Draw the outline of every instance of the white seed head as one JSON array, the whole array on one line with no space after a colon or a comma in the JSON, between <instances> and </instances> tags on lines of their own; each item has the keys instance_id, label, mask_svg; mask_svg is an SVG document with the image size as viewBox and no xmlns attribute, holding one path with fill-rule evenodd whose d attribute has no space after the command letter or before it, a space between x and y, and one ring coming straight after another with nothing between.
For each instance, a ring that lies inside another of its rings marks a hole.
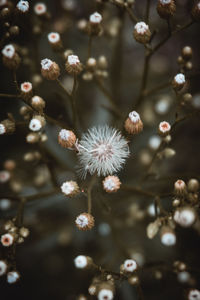
<instances>
[{"instance_id":1,"label":"white seed head","mask_svg":"<svg viewBox=\"0 0 200 300\"><path fill-rule=\"evenodd\" d=\"M0 124L0 135L2 135L6 133L6 129L4 125L2 124Z\"/></svg>"},{"instance_id":2,"label":"white seed head","mask_svg":"<svg viewBox=\"0 0 200 300\"><path fill-rule=\"evenodd\" d=\"M166 5L170 3L171 3L172 0L159 0L159 1L162 5Z\"/></svg>"},{"instance_id":3,"label":"white seed head","mask_svg":"<svg viewBox=\"0 0 200 300\"><path fill-rule=\"evenodd\" d=\"M128 272L133 272L137 269L137 265L136 261L132 259L127 259L129 260L125 260L124 265L124 270Z\"/></svg>"},{"instance_id":4,"label":"white seed head","mask_svg":"<svg viewBox=\"0 0 200 300\"><path fill-rule=\"evenodd\" d=\"M101 23L102 19L101 13L100 15L98 12L93 13L92 16L91 14L89 19L91 23L93 23L97 24Z\"/></svg>"},{"instance_id":5,"label":"white seed head","mask_svg":"<svg viewBox=\"0 0 200 300\"><path fill-rule=\"evenodd\" d=\"M129 113L129 119L134 123L136 123L140 121L140 115L135 111L133 111Z\"/></svg>"},{"instance_id":6,"label":"white seed head","mask_svg":"<svg viewBox=\"0 0 200 300\"><path fill-rule=\"evenodd\" d=\"M117 191L120 187L121 183L118 177L116 176L108 176L104 179L103 184L104 191L105 190L108 192Z\"/></svg>"},{"instance_id":7,"label":"white seed head","mask_svg":"<svg viewBox=\"0 0 200 300\"><path fill-rule=\"evenodd\" d=\"M35 118L31 119L31 120L29 124L29 129L33 131L38 131L42 128L42 124L40 120Z\"/></svg>"},{"instance_id":8,"label":"white seed head","mask_svg":"<svg viewBox=\"0 0 200 300\"><path fill-rule=\"evenodd\" d=\"M86 267L88 263L87 261L87 257L82 255L77 256L74 260L74 263L76 267L77 268L78 268L82 269Z\"/></svg>"},{"instance_id":9,"label":"white seed head","mask_svg":"<svg viewBox=\"0 0 200 300\"><path fill-rule=\"evenodd\" d=\"M72 181L67 181L63 183L61 187L62 192L66 195L69 195L73 193L78 187L76 182Z\"/></svg>"},{"instance_id":10,"label":"white seed head","mask_svg":"<svg viewBox=\"0 0 200 300\"><path fill-rule=\"evenodd\" d=\"M27 1L21 1L23 0L19 1L17 4L17 7L20 11L24 13L28 11L29 9L29 2Z\"/></svg>"},{"instance_id":11,"label":"white seed head","mask_svg":"<svg viewBox=\"0 0 200 300\"><path fill-rule=\"evenodd\" d=\"M1 236L1 242L4 247L8 247L12 245L14 241L13 235L12 235L8 233Z\"/></svg>"},{"instance_id":12,"label":"white seed head","mask_svg":"<svg viewBox=\"0 0 200 300\"><path fill-rule=\"evenodd\" d=\"M188 227L192 226L196 219L196 215L195 211L192 208L188 207L184 207L186 208L177 209L174 214L174 221L180 225L180 226L184 227Z\"/></svg>"},{"instance_id":13,"label":"white seed head","mask_svg":"<svg viewBox=\"0 0 200 300\"><path fill-rule=\"evenodd\" d=\"M41 63L42 69L47 70L49 70L53 63L54 62L49 59L45 58L46 59L41 60Z\"/></svg>"},{"instance_id":14,"label":"white seed head","mask_svg":"<svg viewBox=\"0 0 200 300\"><path fill-rule=\"evenodd\" d=\"M59 133L60 138L65 141L68 141L69 137L70 137L71 131L64 129L62 129Z\"/></svg>"},{"instance_id":15,"label":"white seed head","mask_svg":"<svg viewBox=\"0 0 200 300\"><path fill-rule=\"evenodd\" d=\"M10 172L9 172L5 170L1 171L0 172L0 183L4 183L8 181L10 178Z\"/></svg>"},{"instance_id":16,"label":"white seed head","mask_svg":"<svg viewBox=\"0 0 200 300\"><path fill-rule=\"evenodd\" d=\"M172 246L176 244L176 237L175 233L171 232L164 232L166 233L162 234L161 239L162 244L166 246Z\"/></svg>"},{"instance_id":17,"label":"white seed head","mask_svg":"<svg viewBox=\"0 0 200 300\"><path fill-rule=\"evenodd\" d=\"M4 275L6 273L7 269L7 264L2 260L0 260L0 276Z\"/></svg>"},{"instance_id":18,"label":"white seed head","mask_svg":"<svg viewBox=\"0 0 200 300\"><path fill-rule=\"evenodd\" d=\"M30 93L28 92L32 91L32 84L29 82L25 82L21 84L21 91L24 93Z\"/></svg>"},{"instance_id":19,"label":"white seed head","mask_svg":"<svg viewBox=\"0 0 200 300\"><path fill-rule=\"evenodd\" d=\"M163 133L166 133L170 131L171 127L171 126L168 122L164 121L160 123L159 126L159 131Z\"/></svg>"},{"instance_id":20,"label":"white seed head","mask_svg":"<svg viewBox=\"0 0 200 300\"><path fill-rule=\"evenodd\" d=\"M191 291L190 289L188 296L188 300L200 300L200 291L196 289L192 289Z\"/></svg>"},{"instance_id":21,"label":"white seed head","mask_svg":"<svg viewBox=\"0 0 200 300\"><path fill-rule=\"evenodd\" d=\"M176 83L181 85L185 83L185 75L181 73L177 74L174 78L174 79Z\"/></svg>"},{"instance_id":22,"label":"white seed head","mask_svg":"<svg viewBox=\"0 0 200 300\"><path fill-rule=\"evenodd\" d=\"M42 3L37 3L34 7L34 11L37 15L41 15L45 13L46 13L47 9L45 4L41 2Z\"/></svg>"},{"instance_id":23,"label":"white seed head","mask_svg":"<svg viewBox=\"0 0 200 300\"><path fill-rule=\"evenodd\" d=\"M101 289L98 294L98 300L106 300L104 299L108 300L112 300L114 296L112 291L108 289Z\"/></svg>"},{"instance_id":24,"label":"white seed head","mask_svg":"<svg viewBox=\"0 0 200 300\"><path fill-rule=\"evenodd\" d=\"M12 284L16 282L20 277L19 273L15 271L12 271L8 273L7 276L7 282L10 284Z\"/></svg>"},{"instance_id":25,"label":"white seed head","mask_svg":"<svg viewBox=\"0 0 200 300\"><path fill-rule=\"evenodd\" d=\"M87 216L83 214L79 215L76 219L75 222L78 227L83 228L87 227L89 224L89 220Z\"/></svg>"},{"instance_id":26,"label":"white seed head","mask_svg":"<svg viewBox=\"0 0 200 300\"><path fill-rule=\"evenodd\" d=\"M48 34L48 41L51 43L56 43L60 41L60 34L56 32L52 32Z\"/></svg>"},{"instance_id":27,"label":"white seed head","mask_svg":"<svg viewBox=\"0 0 200 300\"><path fill-rule=\"evenodd\" d=\"M14 56L15 52L15 49L13 45L9 44L10 45L6 45L3 49L2 52L3 56L4 56L10 59Z\"/></svg>"},{"instance_id":28,"label":"white seed head","mask_svg":"<svg viewBox=\"0 0 200 300\"><path fill-rule=\"evenodd\" d=\"M134 26L136 27L134 27L137 33L142 35L146 33L147 31L148 29L149 31L149 26L144 22L139 22Z\"/></svg>"},{"instance_id":29,"label":"white seed head","mask_svg":"<svg viewBox=\"0 0 200 300\"><path fill-rule=\"evenodd\" d=\"M80 64L80 61L77 55L69 55L67 58L67 60L70 66L71 65L75 65Z\"/></svg>"},{"instance_id":30,"label":"white seed head","mask_svg":"<svg viewBox=\"0 0 200 300\"><path fill-rule=\"evenodd\" d=\"M122 136L120 132L115 129L108 126L101 126L97 127L94 127L88 130L88 132L82 136L82 138L78 146L79 150L78 154L81 168L81 173L85 177L88 171L91 175L97 172L98 176L112 174L120 170L126 159L129 155L129 148L126 139Z\"/></svg>"}]
</instances>

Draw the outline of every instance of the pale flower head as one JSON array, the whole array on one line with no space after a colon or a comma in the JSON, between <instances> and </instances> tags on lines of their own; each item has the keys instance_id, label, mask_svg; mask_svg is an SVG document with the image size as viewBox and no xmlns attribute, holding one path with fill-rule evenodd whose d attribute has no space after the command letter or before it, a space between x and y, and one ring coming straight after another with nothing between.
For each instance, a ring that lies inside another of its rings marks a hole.
<instances>
[{"instance_id":1,"label":"pale flower head","mask_svg":"<svg viewBox=\"0 0 200 300\"><path fill-rule=\"evenodd\" d=\"M81 172L84 178L86 176L87 172L91 174L97 173L98 176L104 175L102 176L110 175L120 170L125 162L129 154L129 150L128 143L119 131L106 125L104 126L94 127L88 130L88 132L83 135L78 145L79 152L78 154L81 168Z\"/></svg>"}]
</instances>

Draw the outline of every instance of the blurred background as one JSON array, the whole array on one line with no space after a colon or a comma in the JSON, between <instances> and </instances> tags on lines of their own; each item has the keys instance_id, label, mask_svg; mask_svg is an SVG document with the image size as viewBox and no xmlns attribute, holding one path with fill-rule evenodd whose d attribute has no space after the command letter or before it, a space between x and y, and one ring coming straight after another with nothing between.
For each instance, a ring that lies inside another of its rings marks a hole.
<instances>
[{"instance_id":1,"label":"blurred background","mask_svg":"<svg viewBox=\"0 0 200 300\"><path fill-rule=\"evenodd\" d=\"M87 196L83 193L74 198L67 198L59 192L31 200L25 205L24 218L24 226L30 229L30 234L23 244L17 245L16 266L21 275L20 281L15 285L8 285L5 278L0 278L1 299L49 299L66 300L77 299L79 294L85 294L88 300L94 298L88 295L88 288L94 275L91 271L79 271L74 266L74 258L80 254L91 256L97 264L118 272L120 266L126 258L134 258L142 269L139 273L144 299L184 299L185 291L191 287L200 287L199 265L200 225L198 220L192 229L177 228L177 244L171 248L161 244L159 234L153 240L147 239L146 226L156 218L152 211L153 197L142 195L123 188L113 195L107 194L102 189L100 177L92 191L93 213L96 225L91 232L79 232L74 223L76 216L87 209ZM71 48L85 66L88 55L88 36L81 28L83 20L87 21L93 12L98 11L103 15L103 35L93 38L91 56L97 59L102 56L106 57L107 62L101 74L101 81L123 115L122 119L112 114L110 103L106 94L93 78L83 71L79 77L76 98L80 135L90 127L107 123L119 129L123 129L123 123L128 114L134 107L140 88L144 61L145 47L135 41L132 34L134 25L126 11L108 1L80 0L45 1L50 18L42 19L32 12L36 1L30 1L30 9L26 16L13 14L5 20L1 16L1 48L10 43L17 45L22 62L17 72L18 84L28 80L33 83L34 94L42 97L46 101L45 113L72 129L72 118L70 105L64 93L56 82L43 79L40 74L40 61L44 58L48 58L58 63L61 69L60 81L68 89L72 89L72 78L65 71L63 53L55 53L48 42L47 34L51 32L60 32L64 51ZM174 182L179 178L187 181L191 178L199 178L200 127L198 112L200 108L200 91L199 87L200 73L200 46L199 24L195 23L188 28L172 36L157 52L151 59L147 87L149 91L158 85L168 83L181 70L177 60L184 46L189 46L193 49L192 68L185 71L189 79L186 92L192 95L190 102L185 102L181 94L178 98L169 83L162 89L145 98L138 109L144 124L143 132L132 139L130 144L131 154L124 168L118 175L124 185L142 188L153 193L172 194ZM29 132L28 125L24 125L20 110L24 103L15 97L0 97L0 120L6 119L9 111L18 123L14 135L5 135L0 137L0 150L1 170L3 170L5 161L9 159L15 160L16 167L9 182L0 185L1 199L9 195L23 195L42 194L52 190L52 173L59 187L65 180L77 180L83 189L87 186L88 178L84 181L77 177L77 157L75 153L61 148L57 141L57 137L60 127L47 122L43 132L48 138L45 142L32 144L26 143L26 137ZM152 158L161 143L157 131L159 123L164 120L174 124L176 113L180 116L195 114L176 126L169 145L176 153L172 158L157 159L152 166L150 176L141 184L140 179L145 175ZM152 44L156 45L167 33L167 26L165 21L158 16L156 9L157 1L151 0L149 23L150 28L155 34ZM190 20L190 11L194 1L177 0L177 12L170 25L174 30ZM1 59L0 64L1 75L0 86L0 94L16 94L12 72L4 67ZM115 299L139 299L137 289L126 282L118 283ZM7 206L2 205L0 199L0 229L2 234L4 221L16 216L17 201L7 201ZM139 21L144 19L146 0L135 1L133 10ZM173 263L177 260L185 262L188 274L181 274L173 271ZM162 204L165 209L171 211L173 196L162 197ZM5 40L5 34L13 26L19 26L19 34L10 34ZM4 258L7 250L0 246L0 258ZM27 161L26 157L27 153L32 153L32 160ZM18 1L10 1L14 7Z\"/></svg>"}]
</instances>

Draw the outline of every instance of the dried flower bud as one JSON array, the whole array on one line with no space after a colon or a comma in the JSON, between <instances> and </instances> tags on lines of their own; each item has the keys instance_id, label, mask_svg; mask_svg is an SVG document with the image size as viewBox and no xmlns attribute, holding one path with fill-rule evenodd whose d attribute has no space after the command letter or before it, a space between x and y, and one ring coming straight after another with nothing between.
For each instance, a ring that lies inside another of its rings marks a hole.
<instances>
[{"instance_id":1,"label":"dried flower bud","mask_svg":"<svg viewBox=\"0 0 200 300\"><path fill-rule=\"evenodd\" d=\"M32 97L31 101L31 105L35 110L42 111L44 109L45 105L45 101L39 96L36 96Z\"/></svg>"},{"instance_id":2,"label":"dried flower bud","mask_svg":"<svg viewBox=\"0 0 200 300\"><path fill-rule=\"evenodd\" d=\"M114 287L113 283L109 282L103 282L98 285L98 289L97 296L98 300L105 300L103 299L112 300L114 297Z\"/></svg>"},{"instance_id":3,"label":"dried flower bud","mask_svg":"<svg viewBox=\"0 0 200 300\"><path fill-rule=\"evenodd\" d=\"M134 275L135 276L130 276L128 279L129 284L133 285L134 286L139 284L139 280L138 276Z\"/></svg>"},{"instance_id":4,"label":"dried flower bud","mask_svg":"<svg viewBox=\"0 0 200 300\"><path fill-rule=\"evenodd\" d=\"M79 192L79 188L77 183L74 181L68 181L64 182L61 186L61 190L66 196L70 196L71 197L75 195Z\"/></svg>"},{"instance_id":5,"label":"dried flower bud","mask_svg":"<svg viewBox=\"0 0 200 300\"><path fill-rule=\"evenodd\" d=\"M166 246L172 246L176 244L176 236L174 232L171 228L167 226L163 226L161 230L161 243Z\"/></svg>"},{"instance_id":6,"label":"dried flower bud","mask_svg":"<svg viewBox=\"0 0 200 300\"><path fill-rule=\"evenodd\" d=\"M169 123L165 121L164 121L160 123L159 126L158 133L161 134L159 135L164 137L168 135L171 129L171 127Z\"/></svg>"},{"instance_id":7,"label":"dried flower bud","mask_svg":"<svg viewBox=\"0 0 200 300\"><path fill-rule=\"evenodd\" d=\"M170 148L165 148L162 153L165 158L169 158L173 157L176 153L176 151L174 149Z\"/></svg>"},{"instance_id":8,"label":"dried flower bud","mask_svg":"<svg viewBox=\"0 0 200 300\"><path fill-rule=\"evenodd\" d=\"M38 131L42 129L45 125L46 122L45 121L44 117L43 117L40 115L35 115L30 121L29 125L29 129L33 131Z\"/></svg>"},{"instance_id":9,"label":"dried flower bud","mask_svg":"<svg viewBox=\"0 0 200 300\"><path fill-rule=\"evenodd\" d=\"M87 20L85 19L80 19L77 23L77 28L81 31L86 32L87 30Z\"/></svg>"},{"instance_id":10,"label":"dried flower bud","mask_svg":"<svg viewBox=\"0 0 200 300\"><path fill-rule=\"evenodd\" d=\"M23 83L22 83L20 87L21 93L22 98L26 100L28 100L32 95L32 91L33 93L32 88L32 84L29 82L25 82Z\"/></svg>"},{"instance_id":11,"label":"dried flower bud","mask_svg":"<svg viewBox=\"0 0 200 300\"><path fill-rule=\"evenodd\" d=\"M151 36L151 31L150 33L149 26L144 22L139 22L135 25L134 29L133 34L136 41L143 44L147 44L150 40Z\"/></svg>"},{"instance_id":12,"label":"dried flower bud","mask_svg":"<svg viewBox=\"0 0 200 300\"><path fill-rule=\"evenodd\" d=\"M1 242L4 247L8 247L12 245L14 241L14 236L12 234L8 233L1 236Z\"/></svg>"},{"instance_id":13,"label":"dried flower bud","mask_svg":"<svg viewBox=\"0 0 200 300\"><path fill-rule=\"evenodd\" d=\"M28 143L33 144L39 142L40 138L41 137L37 134L39 133L31 132L33 133L29 133L26 137L27 144Z\"/></svg>"},{"instance_id":14,"label":"dried flower bud","mask_svg":"<svg viewBox=\"0 0 200 300\"><path fill-rule=\"evenodd\" d=\"M88 289L88 293L93 296L95 296L97 291L97 286L95 284L91 284Z\"/></svg>"},{"instance_id":15,"label":"dried flower bud","mask_svg":"<svg viewBox=\"0 0 200 300\"><path fill-rule=\"evenodd\" d=\"M7 265L5 261L1 260L0 261L0 276L4 275L6 273L7 269Z\"/></svg>"},{"instance_id":16,"label":"dried flower bud","mask_svg":"<svg viewBox=\"0 0 200 300\"><path fill-rule=\"evenodd\" d=\"M143 123L140 118L140 115L135 111L133 111L129 113L129 117L126 119L125 124L124 126L126 131L130 134L136 134L140 133L143 129Z\"/></svg>"},{"instance_id":17,"label":"dried flower bud","mask_svg":"<svg viewBox=\"0 0 200 300\"><path fill-rule=\"evenodd\" d=\"M6 119L0 123L0 135L7 134L12 134L15 130L15 123L9 119Z\"/></svg>"},{"instance_id":18,"label":"dried flower bud","mask_svg":"<svg viewBox=\"0 0 200 300\"><path fill-rule=\"evenodd\" d=\"M182 50L182 55L185 60L187 60L191 59L192 55L192 48L189 46L185 46Z\"/></svg>"},{"instance_id":19,"label":"dried flower bud","mask_svg":"<svg viewBox=\"0 0 200 300\"><path fill-rule=\"evenodd\" d=\"M110 193L117 192L120 188L121 183L118 177L116 176L107 176L103 181L103 187L106 192Z\"/></svg>"},{"instance_id":20,"label":"dried flower bud","mask_svg":"<svg viewBox=\"0 0 200 300\"><path fill-rule=\"evenodd\" d=\"M21 227L19 231L19 234L24 238L28 237L30 233L29 229L24 227Z\"/></svg>"},{"instance_id":21,"label":"dried flower bud","mask_svg":"<svg viewBox=\"0 0 200 300\"><path fill-rule=\"evenodd\" d=\"M181 195L179 196L185 195L187 191L185 182L184 181L179 179L180 180L177 180L174 184L174 190L176 195Z\"/></svg>"},{"instance_id":22,"label":"dried flower bud","mask_svg":"<svg viewBox=\"0 0 200 300\"><path fill-rule=\"evenodd\" d=\"M75 223L78 229L83 231L87 230L91 230L94 226L94 218L91 214L87 213L83 213L81 214L76 218Z\"/></svg>"},{"instance_id":23,"label":"dried flower bud","mask_svg":"<svg viewBox=\"0 0 200 300\"><path fill-rule=\"evenodd\" d=\"M41 2L42 3L39 3L35 4L34 9L35 14L39 16L43 16L46 15L47 11L47 8L45 4Z\"/></svg>"},{"instance_id":24,"label":"dried flower bud","mask_svg":"<svg viewBox=\"0 0 200 300\"><path fill-rule=\"evenodd\" d=\"M98 60L97 64L98 62L98 67L103 70L106 69L107 69L108 65L108 63L107 58L103 55L101 56L99 56Z\"/></svg>"},{"instance_id":25,"label":"dried flower bud","mask_svg":"<svg viewBox=\"0 0 200 300\"><path fill-rule=\"evenodd\" d=\"M29 8L29 2L27 1L20 0L17 4L16 6L17 10L21 13L25 13L28 12Z\"/></svg>"},{"instance_id":26,"label":"dried flower bud","mask_svg":"<svg viewBox=\"0 0 200 300\"><path fill-rule=\"evenodd\" d=\"M153 222L149 223L149 225L147 227L147 237L150 239L154 238L154 237L158 232L159 228L161 224L159 220L160 219L157 219Z\"/></svg>"},{"instance_id":27,"label":"dried flower bud","mask_svg":"<svg viewBox=\"0 0 200 300\"><path fill-rule=\"evenodd\" d=\"M88 26L88 34L91 35L99 35L101 31L101 25L100 25L102 21L102 15L97 12L96 12L91 15L90 16Z\"/></svg>"},{"instance_id":28,"label":"dried flower bud","mask_svg":"<svg viewBox=\"0 0 200 300\"><path fill-rule=\"evenodd\" d=\"M172 203L173 207L178 207L181 203L179 199L174 199Z\"/></svg>"},{"instance_id":29,"label":"dried flower bud","mask_svg":"<svg viewBox=\"0 0 200 300\"><path fill-rule=\"evenodd\" d=\"M4 47L2 51L3 58L3 62L6 67L13 70L16 70L19 66L21 60L18 54L17 54L13 45L9 44Z\"/></svg>"},{"instance_id":30,"label":"dried flower bud","mask_svg":"<svg viewBox=\"0 0 200 300\"><path fill-rule=\"evenodd\" d=\"M184 207L176 209L175 213L173 218L175 222L179 224L180 226L185 227L189 227L193 225L196 220L196 213L194 209L190 207Z\"/></svg>"},{"instance_id":31,"label":"dried flower bud","mask_svg":"<svg viewBox=\"0 0 200 300\"><path fill-rule=\"evenodd\" d=\"M200 300L200 290L194 289L190 289L188 293L188 298L186 299L191 300Z\"/></svg>"},{"instance_id":32,"label":"dried flower bud","mask_svg":"<svg viewBox=\"0 0 200 300\"><path fill-rule=\"evenodd\" d=\"M10 284L16 283L20 278L20 274L16 271L11 271L7 273L7 282Z\"/></svg>"},{"instance_id":33,"label":"dried flower bud","mask_svg":"<svg viewBox=\"0 0 200 300\"><path fill-rule=\"evenodd\" d=\"M69 55L67 58L66 65L65 63L66 70L68 73L73 75L74 74L79 74L82 70L82 64L81 64L79 59L78 56L74 55Z\"/></svg>"},{"instance_id":34,"label":"dried flower bud","mask_svg":"<svg viewBox=\"0 0 200 300\"><path fill-rule=\"evenodd\" d=\"M93 262L91 257L80 255L78 256L74 259L74 261L75 267L81 269L87 268L92 265Z\"/></svg>"},{"instance_id":35,"label":"dried flower bud","mask_svg":"<svg viewBox=\"0 0 200 300\"><path fill-rule=\"evenodd\" d=\"M173 88L178 91L179 90L181 90L184 86L186 82L185 77L185 75L181 73L180 73L176 75L173 80L172 83Z\"/></svg>"},{"instance_id":36,"label":"dried flower bud","mask_svg":"<svg viewBox=\"0 0 200 300\"><path fill-rule=\"evenodd\" d=\"M55 80L59 77L60 73L60 69L57 63L54 62L49 59L46 58L41 61L41 72L42 76L48 80Z\"/></svg>"},{"instance_id":37,"label":"dried flower bud","mask_svg":"<svg viewBox=\"0 0 200 300\"><path fill-rule=\"evenodd\" d=\"M60 51L62 48L62 42L60 36L60 34L56 32L52 32L48 34L48 39L50 46L51 44L52 49L56 51Z\"/></svg>"},{"instance_id":38,"label":"dried flower bud","mask_svg":"<svg viewBox=\"0 0 200 300\"><path fill-rule=\"evenodd\" d=\"M192 9L191 13L193 20L197 21L198 23L200 20L200 1L199 1L195 3Z\"/></svg>"},{"instance_id":39,"label":"dried flower bud","mask_svg":"<svg viewBox=\"0 0 200 300\"><path fill-rule=\"evenodd\" d=\"M176 11L176 5L174 0L158 0L157 5L157 11L160 17L166 19L168 19L174 15Z\"/></svg>"},{"instance_id":40,"label":"dried flower bud","mask_svg":"<svg viewBox=\"0 0 200 300\"><path fill-rule=\"evenodd\" d=\"M62 129L59 133L58 138L58 142L62 147L67 148L72 148L75 144L76 140L76 136L75 135L72 131L64 129Z\"/></svg>"},{"instance_id":41,"label":"dried flower bud","mask_svg":"<svg viewBox=\"0 0 200 300\"><path fill-rule=\"evenodd\" d=\"M198 191L199 189L199 181L196 179L190 179L187 184L188 188L189 191L194 193Z\"/></svg>"},{"instance_id":42,"label":"dried flower bud","mask_svg":"<svg viewBox=\"0 0 200 300\"><path fill-rule=\"evenodd\" d=\"M88 69L93 70L96 68L97 62L95 58L90 57L87 61L86 64L88 68Z\"/></svg>"},{"instance_id":43,"label":"dried flower bud","mask_svg":"<svg viewBox=\"0 0 200 300\"><path fill-rule=\"evenodd\" d=\"M135 260L131 259L127 259L126 261L125 259L123 266L124 272L130 273L134 272L137 268L137 264Z\"/></svg>"}]
</instances>

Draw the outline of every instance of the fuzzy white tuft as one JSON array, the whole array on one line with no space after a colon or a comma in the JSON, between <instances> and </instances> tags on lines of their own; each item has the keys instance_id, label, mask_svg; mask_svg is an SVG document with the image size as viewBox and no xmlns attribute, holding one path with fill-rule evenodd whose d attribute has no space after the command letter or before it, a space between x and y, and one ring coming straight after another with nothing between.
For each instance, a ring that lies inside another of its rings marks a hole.
<instances>
[{"instance_id":1,"label":"fuzzy white tuft","mask_svg":"<svg viewBox=\"0 0 200 300\"><path fill-rule=\"evenodd\" d=\"M77 268L81 268L81 269L86 267L87 265L87 257L82 255L77 256L74 260L74 263L76 267Z\"/></svg>"},{"instance_id":2,"label":"fuzzy white tuft","mask_svg":"<svg viewBox=\"0 0 200 300\"><path fill-rule=\"evenodd\" d=\"M43 3L38 3L34 6L34 10L37 15L42 15L42 14L46 13L47 9L45 4Z\"/></svg>"},{"instance_id":3,"label":"fuzzy white tuft","mask_svg":"<svg viewBox=\"0 0 200 300\"><path fill-rule=\"evenodd\" d=\"M90 22L93 23L98 24L102 21L102 17L101 14L100 14L97 12L96 12L91 15L90 16Z\"/></svg>"},{"instance_id":4,"label":"fuzzy white tuft","mask_svg":"<svg viewBox=\"0 0 200 300\"><path fill-rule=\"evenodd\" d=\"M98 300L105 300L103 299L112 300L113 298L113 292L111 290L107 289L101 289L99 293L98 294Z\"/></svg>"},{"instance_id":5,"label":"fuzzy white tuft","mask_svg":"<svg viewBox=\"0 0 200 300\"><path fill-rule=\"evenodd\" d=\"M27 1L21 1L23 0L19 1L17 4L17 7L20 11L25 13L26 12L29 10L29 2Z\"/></svg>"},{"instance_id":6,"label":"fuzzy white tuft","mask_svg":"<svg viewBox=\"0 0 200 300\"><path fill-rule=\"evenodd\" d=\"M51 43L56 43L60 41L60 34L56 32L52 32L48 34L48 41Z\"/></svg>"},{"instance_id":7,"label":"fuzzy white tuft","mask_svg":"<svg viewBox=\"0 0 200 300\"><path fill-rule=\"evenodd\" d=\"M70 66L71 65L75 65L80 63L80 61L77 55L69 55L67 59Z\"/></svg>"},{"instance_id":8,"label":"fuzzy white tuft","mask_svg":"<svg viewBox=\"0 0 200 300\"><path fill-rule=\"evenodd\" d=\"M149 26L144 22L138 22L135 26L135 30L136 30L138 34L142 34L142 35L146 33L146 32L149 28Z\"/></svg>"},{"instance_id":9,"label":"fuzzy white tuft","mask_svg":"<svg viewBox=\"0 0 200 300\"><path fill-rule=\"evenodd\" d=\"M10 45L7 45L3 48L2 53L4 56L10 59L14 56L15 52L15 49L13 45L9 44Z\"/></svg>"},{"instance_id":10,"label":"fuzzy white tuft","mask_svg":"<svg viewBox=\"0 0 200 300\"><path fill-rule=\"evenodd\" d=\"M41 60L41 63L42 69L47 70L49 70L53 63L50 59L44 58L46 59Z\"/></svg>"},{"instance_id":11,"label":"fuzzy white tuft","mask_svg":"<svg viewBox=\"0 0 200 300\"><path fill-rule=\"evenodd\" d=\"M181 73L177 74L174 78L177 84L184 84L185 82L185 75Z\"/></svg>"},{"instance_id":12,"label":"fuzzy white tuft","mask_svg":"<svg viewBox=\"0 0 200 300\"><path fill-rule=\"evenodd\" d=\"M129 155L129 148L126 139L122 136L120 132L115 129L106 125L104 126L94 127L88 130L87 134L84 134L78 146L79 152L78 154L81 168L81 172L84 178L88 171L91 175L97 173L98 176L102 175L104 176L112 174L120 170L125 161Z\"/></svg>"},{"instance_id":13,"label":"fuzzy white tuft","mask_svg":"<svg viewBox=\"0 0 200 300\"><path fill-rule=\"evenodd\" d=\"M84 228L88 226L89 222L88 217L82 214L77 217L75 222L79 227Z\"/></svg>"}]
</instances>

